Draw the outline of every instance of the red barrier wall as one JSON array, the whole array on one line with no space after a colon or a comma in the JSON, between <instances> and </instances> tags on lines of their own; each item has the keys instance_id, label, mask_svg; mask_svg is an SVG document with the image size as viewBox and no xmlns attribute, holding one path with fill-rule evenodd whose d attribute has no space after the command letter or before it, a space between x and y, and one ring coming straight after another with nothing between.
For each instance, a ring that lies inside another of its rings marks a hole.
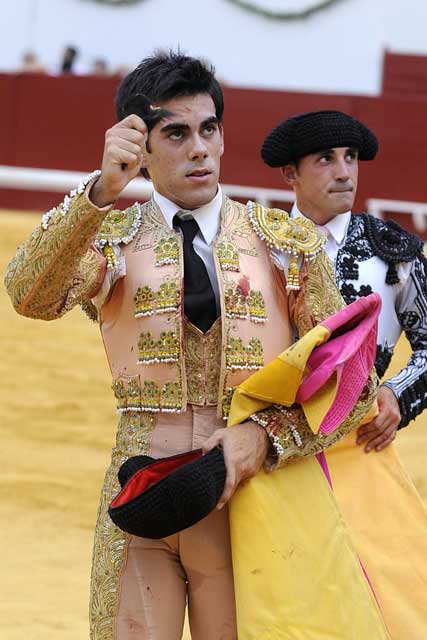
<instances>
[{"instance_id":1,"label":"red barrier wall","mask_svg":"<svg viewBox=\"0 0 427 640\"><path fill-rule=\"evenodd\" d=\"M271 128L287 116L309 110L329 108L341 109L361 119L376 132L380 141L380 153L373 163L360 163L359 193L355 210L363 209L366 198L372 197L427 202L427 187L425 161L427 154L427 130L425 123L427 112L427 101L400 97L368 97L294 93L273 91L224 88L226 108L224 124L226 151L223 160L221 179L224 183L242 184L275 188L284 187L278 170L273 170L264 165L259 154L261 143ZM105 131L114 121L113 101L117 80L87 77L55 77L32 75L0 75L0 164L89 171L100 165ZM60 199L56 194L27 193L11 190L0 190L0 207L47 209Z\"/></svg>"},{"instance_id":2,"label":"red barrier wall","mask_svg":"<svg viewBox=\"0 0 427 640\"><path fill-rule=\"evenodd\" d=\"M384 57L383 72L383 94L386 95L420 97L427 98L427 56L397 54L386 52Z\"/></svg>"}]
</instances>

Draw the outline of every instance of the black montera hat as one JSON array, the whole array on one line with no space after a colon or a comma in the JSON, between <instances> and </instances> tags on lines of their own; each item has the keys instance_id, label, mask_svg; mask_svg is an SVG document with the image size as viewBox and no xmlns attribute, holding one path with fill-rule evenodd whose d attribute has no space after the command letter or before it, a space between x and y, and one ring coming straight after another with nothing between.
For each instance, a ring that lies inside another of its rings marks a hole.
<instances>
[{"instance_id":1,"label":"black montera hat","mask_svg":"<svg viewBox=\"0 0 427 640\"><path fill-rule=\"evenodd\" d=\"M158 459L143 455L132 457L121 466L118 476L122 488L120 492L113 500L109 508L109 514L114 523L121 529L133 535L158 539L174 534L194 524L209 514L216 506L224 488L226 472L222 449L219 445L203 456L200 449L169 457Z\"/></svg>"},{"instance_id":2,"label":"black montera hat","mask_svg":"<svg viewBox=\"0 0 427 640\"><path fill-rule=\"evenodd\" d=\"M261 151L262 158L266 164L272 167L281 167L291 162L295 162L309 154L337 147L353 147L358 149L358 159L363 160L372 160L376 155L378 148L378 140L372 131L358 120L340 111L325 110L305 113L289 118L274 128L264 141Z\"/></svg>"}]
</instances>

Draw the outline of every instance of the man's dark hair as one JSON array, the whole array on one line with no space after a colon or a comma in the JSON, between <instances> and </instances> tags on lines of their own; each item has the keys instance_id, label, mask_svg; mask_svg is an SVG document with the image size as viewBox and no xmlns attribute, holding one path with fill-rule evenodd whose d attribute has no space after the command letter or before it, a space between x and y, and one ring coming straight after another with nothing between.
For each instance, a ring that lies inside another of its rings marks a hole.
<instances>
[{"instance_id":1,"label":"man's dark hair","mask_svg":"<svg viewBox=\"0 0 427 640\"><path fill-rule=\"evenodd\" d=\"M167 51L159 51L146 58L130 73L123 79L117 91L115 101L117 117L121 121L126 115L125 108L134 95L143 94L154 106L171 99L184 96L193 96L199 94L207 94L211 96L215 106L216 117L222 122L224 106L222 90L214 75L214 68L201 60L184 55L180 52Z\"/></svg>"}]
</instances>

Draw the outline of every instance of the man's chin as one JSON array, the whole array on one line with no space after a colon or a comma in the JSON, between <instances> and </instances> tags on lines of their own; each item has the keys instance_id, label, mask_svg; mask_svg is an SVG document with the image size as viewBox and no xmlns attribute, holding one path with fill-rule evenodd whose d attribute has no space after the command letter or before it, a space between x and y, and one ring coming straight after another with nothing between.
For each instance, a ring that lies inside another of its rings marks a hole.
<instances>
[{"instance_id":1,"label":"man's chin","mask_svg":"<svg viewBox=\"0 0 427 640\"><path fill-rule=\"evenodd\" d=\"M218 188L218 184L210 185L200 186L196 189L186 191L183 195L183 200L185 201L187 209L195 209L200 207L210 202L215 196L217 192Z\"/></svg>"},{"instance_id":2,"label":"man's chin","mask_svg":"<svg viewBox=\"0 0 427 640\"><path fill-rule=\"evenodd\" d=\"M347 212L352 210L354 203L354 197L347 194L334 194L331 202L331 208L336 216Z\"/></svg>"}]
</instances>

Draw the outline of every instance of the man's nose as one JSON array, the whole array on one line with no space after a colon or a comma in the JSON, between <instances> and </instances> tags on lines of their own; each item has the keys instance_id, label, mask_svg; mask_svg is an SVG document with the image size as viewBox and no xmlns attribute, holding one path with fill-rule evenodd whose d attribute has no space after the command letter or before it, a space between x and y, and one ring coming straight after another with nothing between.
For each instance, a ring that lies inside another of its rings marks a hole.
<instances>
[{"instance_id":1,"label":"man's nose","mask_svg":"<svg viewBox=\"0 0 427 640\"><path fill-rule=\"evenodd\" d=\"M205 141L201 135L197 134L191 137L191 142L189 151L190 159L202 158L206 158L208 154L207 146Z\"/></svg>"},{"instance_id":2,"label":"man's nose","mask_svg":"<svg viewBox=\"0 0 427 640\"><path fill-rule=\"evenodd\" d=\"M337 160L335 168L335 179L338 180L343 181L347 181L350 177L350 172L348 164L345 158L341 158Z\"/></svg>"}]
</instances>

